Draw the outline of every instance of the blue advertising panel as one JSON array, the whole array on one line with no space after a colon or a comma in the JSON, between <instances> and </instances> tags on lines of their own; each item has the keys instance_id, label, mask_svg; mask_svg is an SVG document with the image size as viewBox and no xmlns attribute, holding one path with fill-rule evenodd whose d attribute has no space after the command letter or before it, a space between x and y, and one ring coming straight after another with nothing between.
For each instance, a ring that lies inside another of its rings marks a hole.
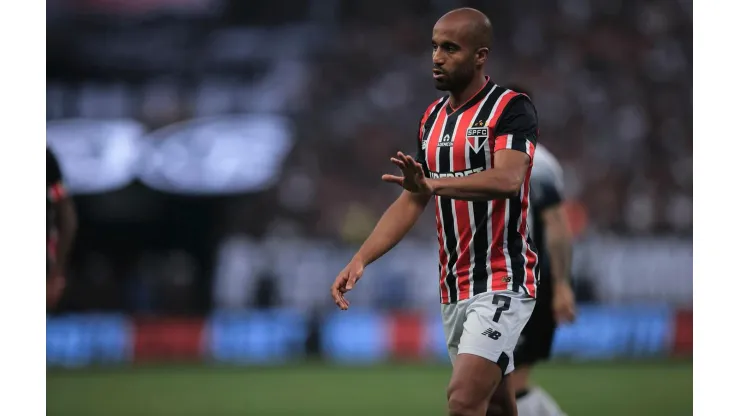
<instances>
[{"instance_id":1,"label":"blue advertising panel","mask_svg":"<svg viewBox=\"0 0 740 416\"><path fill-rule=\"evenodd\" d=\"M131 361L132 334L131 326L127 318L119 315L70 315L62 317L47 318L46 332L47 356L47 366L77 367L95 364L113 364Z\"/></svg>"},{"instance_id":2,"label":"blue advertising panel","mask_svg":"<svg viewBox=\"0 0 740 416\"><path fill-rule=\"evenodd\" d=\"M565 325L558 329L556 333L552 352L554 356L589 359L606 359L620 357L646 357L667 354L670 342L672 310L668 307L635 305L633 306L580 306L577 321L571 325Z\"/></svg>"},{"instance_id":3,"label":"blue advertising panel","mask_svg":"<svg viewBox=\"0 0 740 416\"><path fill-rule=\"evenodd\" d=\"M338 312L329 316L324 325L322 332L322 349L325 356L330 360L350 364L356 363L360 364L376 362L385 359L389 353L388 342L389 337L385 318L382 314L369 311L355 310L345 312Z\"/></svg>"},{"instance_id":4,"label":"blue advertising panel","mask_svg":"<svg viewBox=\"0 0 740 416\"><path fill-rule=\"evenodd\" d=\"M668 307L648 305L616 306L585 305L579 306L577 321L569 325L564 325L556 331L552 353L553 357L565 357L577 359L607 359L621 357L647 357L667 354L669 351L672 333L671 326L673 311ZM439 314L431 313L427 320L427 349L434 358L442 361L449 361L444 335Z\"/></svg>"},{"instance_id":5,"label":"blue advertising panel","mask_svg":"<svg viewBox=\"0 0 740 416\"><path fill-rule=\"evenodd\" d=\"M307 332L306 318L298 312L286 310L225 313L216 313L208 321L206 325L206 351L215 361L234 363L273 363L304 355Z\"/></svg>"}]
</instances>

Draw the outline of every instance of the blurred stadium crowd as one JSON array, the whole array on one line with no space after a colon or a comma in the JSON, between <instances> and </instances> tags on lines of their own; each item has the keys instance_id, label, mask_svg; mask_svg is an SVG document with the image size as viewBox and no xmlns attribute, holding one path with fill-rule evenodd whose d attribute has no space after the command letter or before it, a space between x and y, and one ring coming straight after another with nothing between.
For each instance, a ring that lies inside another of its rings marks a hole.
<instances>
[{"instance_id":1,"label":"blurred stadium crowd","mask_svg":"<svg viewBox=\"0 0 740 416\"><path fill-rule=\"evenodd\" d=\"M207 177L181 184L165 174L137 177L114 189L77 193L81 229L69 289L61 310L121 310L140 313L199 313L213 309L285 303L307 309L333 307L326 295L329 283L399 190L380 181L380 175L394 169L387 158L397 150L415 152L414 130L425 107L438 96L431 81L430 34L435 20L449 9L465 5L478 8L492 17L495 34L491 73L496 83L523 85L533 93L541 121L541 142L559 158L564 168L574 227L581 242L574 264L579 300L603 302L660 298L674 303L691 302L692 162L692 9L691 1L637 0L402 1L272 0L268 2L207 0L126 2L59 0L47 3L47 116L50 146L58 151L63 170L74 176L76 154L100 152L111 165L123 151L104 147L105 124L114 119L134 120L143 127L139 153L161 159L132 162L131 167L173 165L168 173L185 177L193 158L221 155L212 170L230 164L253 182L233 190L206 189ZM436 306L436 236L430 209L407 241L368 273L367 284L356 296L358 305L424 308ZM219 125L204 133L174 133L165 127L190 120L227 115L247 115L274 120L270 126ZM71 149L50 136L55 123L72 118L101 122L89 143L68 128L85 150ZM176 135L188 137L179 147L166 145ZM644 281L640 291L631 283Z\"/></svg>"}]
</instances>

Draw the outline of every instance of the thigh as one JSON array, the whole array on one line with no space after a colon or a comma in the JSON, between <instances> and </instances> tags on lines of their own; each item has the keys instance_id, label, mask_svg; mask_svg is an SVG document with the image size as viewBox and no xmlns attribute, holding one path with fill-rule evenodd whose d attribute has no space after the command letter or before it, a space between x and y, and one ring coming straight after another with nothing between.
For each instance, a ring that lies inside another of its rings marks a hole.
<instances>
[{"instance_id":1,"label":"thigh","mask_svg":"<svg viewBox=\"0 0 740 416\"><path fill-rule=\"evenodd\" d=\"M490 292L478 295L472 299L466 310L466 316L458 350L458 354L466 353L481 357L497 364L503 375L511 373L514 368L513 356L520 334L530 318L536 302L525 295L509 291L500 292Z\"/></svg>"},{"instance_id":2,"label":"thigh","mask_svg":"<svg viewBox=\"0 0 740 416\"><path fill-rule=\"evenodd\" d=\"M456 359L447 393L449 411L458 410L458 413L483 415L488 408L492 396L501 382L502 374L497 364L481 356L465 353L461 350Z\"/></svg>"}]
</instances>

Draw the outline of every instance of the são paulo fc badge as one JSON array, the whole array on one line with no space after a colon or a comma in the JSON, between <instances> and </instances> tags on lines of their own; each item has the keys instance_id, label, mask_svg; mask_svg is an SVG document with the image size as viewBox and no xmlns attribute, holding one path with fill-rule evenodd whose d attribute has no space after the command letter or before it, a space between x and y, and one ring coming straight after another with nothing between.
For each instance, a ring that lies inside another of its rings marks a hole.
<instances>
[{"instance_id":1,"label":"s\u00e3o paulo fc badge","mask_svg":"<svg viewBox=\"0 0 740 416\"><path fill-rule=\"evenodd\" d=\"M488 127L486 127L483 121L479 119L479 121L467 129L466 134L467 145L472 149L475 154L479 153L481 149L483 149L487 142L488 138Z\"/></svg>"}]
</instances>

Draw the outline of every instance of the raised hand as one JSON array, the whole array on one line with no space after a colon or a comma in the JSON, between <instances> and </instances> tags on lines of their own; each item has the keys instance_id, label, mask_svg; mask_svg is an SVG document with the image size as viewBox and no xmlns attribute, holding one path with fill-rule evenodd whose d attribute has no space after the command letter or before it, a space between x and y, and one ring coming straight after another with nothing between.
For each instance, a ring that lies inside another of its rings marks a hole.
<instances>
[{"instance_id":1,"label":"raised hand","mask_svg":"<svg viewBox=\"0 0 740 416\"><path fill-rule=\"evenodd\" d=\"M432 190L426 178L421 164L415 161L412 157L401 152L398 152L396 157L391 158L392 162L401 169L403 176L398 176L387 174L382 176L382 180L391 183L395 183L412 193L431 194Z\"/></svg>"}]
</instances>

